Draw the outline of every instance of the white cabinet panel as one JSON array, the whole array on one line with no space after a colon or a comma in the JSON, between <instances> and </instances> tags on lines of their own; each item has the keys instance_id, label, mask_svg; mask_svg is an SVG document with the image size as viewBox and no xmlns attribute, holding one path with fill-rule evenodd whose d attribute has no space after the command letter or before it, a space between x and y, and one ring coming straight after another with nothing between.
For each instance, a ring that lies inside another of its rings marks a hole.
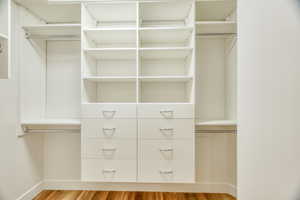
<instances>
[{"instance_id":1,"label":"white cabinet panel","mask_svg":"<svg viewBox=\"0 0 300 200\"><path fill-rule=\"evenodd\" d=\"M136 105L134 104L82 104L82 117L85 118L104 118L108 119L119 118L136 118Z\"/></svg>"},{"instance_id":2,"label":"white cabinet panel","mask_svg":"<svg viewBox=\"0 0 300 200\"><path fill-rule=\"evenodd\" d=\"M134 160L112 160L90 159L83 159L82 162L82 180L84 181L103 182L136 182L136 161Z\"/></svg>"},{"instance_id":3,"label":"white cabinet panel","mask_svg":"<svg viewBox=\"0 0 300 200\"><path fill-rule=\"evenodd\" d=\"M136 140L127 139L127 140L123 139L119 140L115 139L106 139L88 138L84 138L84 152L85 150L84 156L87 157L95 157L108 160L136 160L136 153L137 147L136 149L137 144Z\"/></svg>"},{"instance_id":4,"label":"white cabinet panel","mask_svg":"<svg viewBox=\"0 0 300 200\"><path fill-rule=\"evenodd\" d=\"M135 119L83 119L82 122L82 132L84 136L84 137L103 138L133 138L133 139L137 137L137 129L136 131L137 124L137 120Z\"/></svg>"},{"instance_id":5,"label":"white cabinet panel","mask_svg":"<svg viewBox=\"0 0 300 200\"><path fill-rule=\"evenodd\" d=\"M176 118L194 118L194 105L192 104L142 104L138 106L138 117L141 118L156 118L161 119L161 118L165 119Z\"/></svg>"},{"instance_id":6,"label":"white cabinet panel","mask_svg":"<svg viewBox=\"0 0 300 200\"><path fill-rule=\"evenodd\" d=\"M173 139L184 138L188 138L192 139L194 136L194 120L192 119L143 119L139 120L139 127L140 137L144 139Z\"/></svg>"}]
</instances>

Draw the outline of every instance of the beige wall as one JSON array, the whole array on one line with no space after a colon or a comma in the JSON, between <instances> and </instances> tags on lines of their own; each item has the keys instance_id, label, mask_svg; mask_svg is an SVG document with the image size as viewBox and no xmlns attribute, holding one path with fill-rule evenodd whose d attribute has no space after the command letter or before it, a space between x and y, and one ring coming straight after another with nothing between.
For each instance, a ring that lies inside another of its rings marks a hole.
<instances>
[{"instance_id":1,"label":"beige wall","mask_svg":"<svg viewBox=\"0 0 300 200\"><path fill-rule=\"evenodd\" d=\"M19 105L18 90L19 86L18 77L18 70L21 65L16 58L18 51L14 51L12 59L12 77L8 80L0 80L0 145L1 149L0 154L0 200L13 200L17 198L42 180L42 174L43 164L42 160L43 150L42 146L43 144L43 136L31 136L20 138L17 137L17 132L20 128L19 123ZM17 25L12 27L12 44L14 49L18 43L18 39L16 39L18 32L15 31L19 21L13 16L12 23ZM13 6L14 14L17 8Z\"/></svg>"},{"instance_id":2,"label":"beige wall","mask_svg":"<svg viewBox=\"0 0 300 200\"><path fill-rule=\"evenodd\" d=\"M300 193L297 199L296 195L300 190L300 128L299 124L300 100L300 8L296 0L238 0L238 30L239 34L238 53L238 116L239 122L238 145L238 194L239 200L293 200L300 199Z\"/></svg>"}]
</instances>

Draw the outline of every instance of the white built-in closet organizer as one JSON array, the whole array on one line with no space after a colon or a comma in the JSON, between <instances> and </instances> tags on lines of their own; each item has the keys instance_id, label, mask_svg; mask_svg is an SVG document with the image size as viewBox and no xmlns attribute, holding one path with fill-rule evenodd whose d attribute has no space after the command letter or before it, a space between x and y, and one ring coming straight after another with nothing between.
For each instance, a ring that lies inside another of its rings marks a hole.
<instances>
[{"instance_id":1,"label":"white built-in closet organizer","mask_svg":"<svg viewBox=\"0 0 300 200\"><path fill-rule=\"evenodd\" d=\"M233 47L236 40L235 3L231 1L210 1L206 0L192 1L122 1L90 2L81 4L81 23L47 24L41 21L23 26L24 36L21 42L23 49L35 49L35 51L19 52L23 65L20 70L21 114L21 122L23 133L74 132L81 130L81 176L83 181L120 182L174 182L191 183L195 181L195 131L234 131L236 124L236 62Z\"/></svg>"}]
</instances>

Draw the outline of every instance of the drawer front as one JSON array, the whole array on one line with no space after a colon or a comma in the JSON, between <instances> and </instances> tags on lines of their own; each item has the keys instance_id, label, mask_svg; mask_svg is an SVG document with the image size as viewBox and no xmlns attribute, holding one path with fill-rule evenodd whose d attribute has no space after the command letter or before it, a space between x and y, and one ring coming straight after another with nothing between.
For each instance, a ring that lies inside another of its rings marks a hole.
<instances>
[{"instance_id":1,"label":"drawer front","mask_svg":"<svg viewBox=\"0 0 300 200\"><path fill-rule=\"evenodd\" d=\"M161 160L165 161L172 160L177 160L184 161L185 159L189 160L190 159L194 159L194 140L190 139L185 139L187 140L181 139L183 140L141 140L141 160Z\"/></svg>"},{"instance_id":2,"label":"drawer front","mask_svg":"<svg viewBox=\"0 0 300 200\"><path fill-rule=\"evenodd\" d=\"M82 114L82 118L103 118L107 119L122 118L136 118L136 105L134 104L100 104L102 105L94 104L84 104L83 103L81 112Z\"/></svg>"},{"instance_id":3,"label":"drawer front","mask_svg":"<svg viewBox=\"0 0 300 200\"><path fill-rule=\"evenodd\" d=\"M192 104L186 104L182 105L178 104L158 104L152 105L154 104L147 105L149 104L145 104L143 105L139 105L138 108L138 118L152 118L159 119L184 118L190 118L190 119L194 118L194 105Z\"/></svg>"},{"instance_id":4,"label":"drawer front","mask_svg":"<svg viewBox=\"0 0 300 200\"><path fill-rule=\"evenodd\" d=\"M99 138L131 138L133 139L137 137L137 120L135 119L82 119L82 133L84 137Z\"/></svg>"},{"instance_id":5,"label":"drawer front","mask_svg":"<svg viewBox=\"0 0 300 200\"><path fill-rule=\"evenodd\" d=\"M142 140L141 143L140 173L140 182L176 182L189 183L195 181L195 174L194 151L194 140Z\"/></svg>"},{"instance_id":6,"label":"drawer front","mask_svg":"<svg viewBox=\"0 0 300 200\"><path fill-rule=\"evenodd\" d=\"M139 177L139 182L152 183L150 182L157 183L163 183L167 182L176 183L195 183L195 173L194 162L191 160L186 160L182 161L176 160L167 162L163 161L144 160L141 165L141 169Z\"/></svg>"},{"instance_id":7,"label":"drawer front","mask_svg":"<svg viewBox=\"0 0 300 200\"><path fill-rule=\"evenodd\" d=\"M188 138L193 139L194 137L194 120L192 119L140 119L139 122L139 130L142 138L145 139L173 139Z\"/></svg>"},{"instance_id":8,"label":"drawer front","mask_svg":"<svg viewBox=\"0 0 300 200\"><path fill-rule=\"evenodd\" d=\"M103 182L136 182L136 161L134 160L111 160L91 159L86 159L82 160L82 181Z\"/></svg>"},{"instance_id":9,"label":"drawer front","mask_svg":"<svg viewBox=\"0 0 300 200\"><path fill-rule=\"evenodd\" d=\"M84 138L83 147L84 145L84 157L93 158L98 158L106 160L136 160L137 155L136 157L137 144L136 140L128 139L124 139L120 140L116 139L104 139L88 138Z\"/></svg>"}]
</instances>

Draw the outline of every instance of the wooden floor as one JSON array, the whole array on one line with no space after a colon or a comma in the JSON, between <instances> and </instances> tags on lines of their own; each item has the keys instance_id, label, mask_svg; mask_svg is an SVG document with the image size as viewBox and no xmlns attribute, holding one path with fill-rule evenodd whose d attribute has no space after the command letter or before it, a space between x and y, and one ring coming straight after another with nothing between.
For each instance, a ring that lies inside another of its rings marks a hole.
<instances>
[{"instance_id":1,"label":"wooden floor","mask_svg":"<svg viewBox=\"0 0 300 200\"><path fill-rule=\"evenodd\" d=\"M57 191L45 190L32 200L236 200L236 199L226 194L204 194L182 193L171 193L149 192L117 192L83 191Z\"/></svg>"}]
</instances>

